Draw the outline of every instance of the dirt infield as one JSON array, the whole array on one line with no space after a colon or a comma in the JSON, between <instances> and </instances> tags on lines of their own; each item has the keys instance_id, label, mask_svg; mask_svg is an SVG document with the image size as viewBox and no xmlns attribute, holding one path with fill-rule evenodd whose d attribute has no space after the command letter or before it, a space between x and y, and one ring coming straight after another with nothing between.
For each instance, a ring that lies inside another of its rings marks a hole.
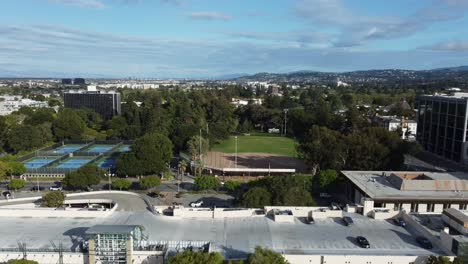
<instances>
[{"instance_id":1,"label":"dirt infield","mask_svg":"<svg viewBox=\"0 0 468 264\"><path fill-rule=\"evenodd\" d=\"M296 169L297 172L307 172L307 165L302 161L296 158L282 156L273 154L261 153L237 153L237 167L235 161L235 154L231 153L227 153L211 151L207 153L203 160L205 165L209 167L220 168L260 168L283 169Z\"/></svg>"}]
</instances>

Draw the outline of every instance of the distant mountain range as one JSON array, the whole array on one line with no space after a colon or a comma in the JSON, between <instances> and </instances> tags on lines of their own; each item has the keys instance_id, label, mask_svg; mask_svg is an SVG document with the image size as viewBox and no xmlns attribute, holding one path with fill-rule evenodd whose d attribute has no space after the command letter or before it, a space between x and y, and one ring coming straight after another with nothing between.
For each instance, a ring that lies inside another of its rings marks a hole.
<instances>
[{"instance_id":1,"label":"distant mountain range","mask_svg":"<svg viewBox=\"0 0 468 264\"><path fill-rule=\"evenodd\" d=\"M468 81L468 66L461 66L457 67L453 67L428 70L409 70L393 69L371 70L367 70L344 72L328 72L306 71L299 71L288 73L258 73L253 75L240 77L232 79L241 82L255 81L288 82L295 82L299 83L310 82L335 82L339 80L343 82L391 82L408 81L421 82L447 80L458 81Z\"/></svg>"}]
</instances>

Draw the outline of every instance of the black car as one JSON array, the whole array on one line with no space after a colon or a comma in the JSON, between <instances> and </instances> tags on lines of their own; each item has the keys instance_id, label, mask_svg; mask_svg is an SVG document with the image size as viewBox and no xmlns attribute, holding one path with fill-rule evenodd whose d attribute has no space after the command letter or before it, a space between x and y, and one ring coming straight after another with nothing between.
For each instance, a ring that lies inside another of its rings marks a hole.
<instances>
[{"instance_id":1,"label":"black car","mask_svg":"<svg viewBox=\"0 0 468 264\"><path fill-rule=\"evenodd\" d=\"M395 224L402 227L406 227L406 222L401 218L394 218L394 220Z\"/></svg>"},{"instance_id":2,"label":"black car","mask_svg":"<svg viewBox=\"0 0 468 264\"><path fill-rule=\"evenodd\" d=\"M353 224L354 223L351 217L347 216L345 216L344 218L343 216L343 221L344 225L349 226Z\"/></svg>"},{"instance_id":3,"label":"black car","mask_svg":"<svg viewBox=\"0 0 468 264\"><path fill-rule=\"evenodd\" d=\"M416 238L416 240L423 248L428 249L432 249L432 247L433 247L431 242L426 238L421 236L420 236Z\"/></svg>"},{"instance_id":4,"label":"black car","mask_svg":"<svg viewBox=\"0 0 468 264\"><path fill-rule=\"evenodd\" d=\"M358 236L357 238L356 236L356 240L359 245L363 248L370 248L370 245L368 241L365 237L361 236Z\"/></svg>"},{"instance_id":5,"label":"black car","mask_svg":"<svg viewBox=\"0 0 468 264\"><path fill-rule=\"evenodd\" d=\"M44 187L38 186L34 186L29 190L34 191L43 191L46 189Z\"/></svg>"}]
</instances>

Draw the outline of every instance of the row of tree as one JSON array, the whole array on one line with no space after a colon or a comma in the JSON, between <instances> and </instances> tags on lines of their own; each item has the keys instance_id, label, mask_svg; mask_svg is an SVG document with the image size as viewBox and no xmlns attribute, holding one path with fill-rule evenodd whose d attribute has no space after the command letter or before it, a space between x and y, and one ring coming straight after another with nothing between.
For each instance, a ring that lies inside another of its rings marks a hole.
<instances>
[{"instance_id":1,"label":"row of tree","mask_svg":"<svg viewBox=\"0 0 468 264\"><path fill-rule=\"evenodd\" d=\"M168 264L221 264L225 263L220 253L216 252L209 253L201 252L195 252L187 250L179 253L173 257L169 257L167 261ZM226 263L231 264L273 264L271 263L280 264L288 264L289 262L280 254L271 250L266 248L256 247L254 252L248 255L246 262L242 260L233 262L229 261Z\"/></svg>"}]
</instances>

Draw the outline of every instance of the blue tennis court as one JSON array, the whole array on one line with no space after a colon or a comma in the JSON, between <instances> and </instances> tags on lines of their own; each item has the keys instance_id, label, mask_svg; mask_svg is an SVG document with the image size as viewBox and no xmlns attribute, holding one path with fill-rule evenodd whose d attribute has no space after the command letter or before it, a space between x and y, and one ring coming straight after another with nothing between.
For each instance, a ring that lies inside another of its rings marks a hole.
<instances>
[{"instance_id":1,"label":"blue tennis court","mask_svg":"<svg viewBox=\"0 0 468 264\"><path fill-rule=\"evenodd\" d=\"M89 149L85 150L85 152L96 153L103 153L108 151L112 149L116 145L98 145L94 146Z\"/></svg>"},{"instance_id":2,"label":"blue tennis court","mask_svg":"<svg viewBox=\"0 0 468 264\"><path fill-rule=\"evenodd\" d=\"M24 166L27 168L38 168L42 167L47 164L52 162L56 159L52 158L36 158L31 160L30 160L24 163Z\"/></svg>"},{"instance_id":3,"label":"blue tennis court","mask_svg":"<svg viewBox=\"0 0 468 264\"><path fill-rule=\"evenodd\" d=\"M129 145L125 145L121 147L118 151L119 152L129 152L130 150L130 146Z\"/></svg>"},{"instance_id":4,"label":"blue tennis court","mask_svg":"<svg viewBox=\"0 0 468 264\"><path fill-rule=\"evenodd\" d=\"M115 168L116 164L116 161L113 159L109 158L107 159L106 159L97 163L98 167L103 168Z\"/></svg>"},{"instance_id":5,"label":"blue tennis court","mask_svg":"<svg viewBox=\"0 0 468 264\"><path fill-rule=\"evenodd\" d=\"M79 168L85 164L91 161L91 158L71 158L73 159L69 159L60 163L56 168L62 168L75 169Z\"/></svg>"},{"instance_id":6,"label":"blue tennis court","mask_svg":"<svg viewBox=\"0 0 468 264\"><path fill-rule=\"evenodd\" d=\"M83 147L85 145L66 145L61 147L60 147L53 151L52 152L61 154L65 154L73 152Z\"/></svg>"}]
</instances>

